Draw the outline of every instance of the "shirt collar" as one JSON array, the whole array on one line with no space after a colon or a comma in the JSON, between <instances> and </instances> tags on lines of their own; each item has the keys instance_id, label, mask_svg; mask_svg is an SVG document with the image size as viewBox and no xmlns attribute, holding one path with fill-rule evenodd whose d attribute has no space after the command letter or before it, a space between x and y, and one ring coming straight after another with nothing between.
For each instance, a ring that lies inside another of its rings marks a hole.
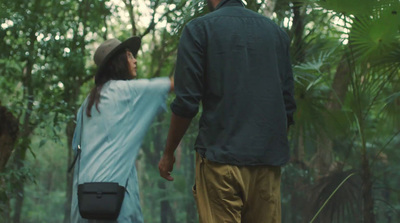
<instances>
[{"instance_id":1,"label":"shirt collar","mask_svg":"<svg viewBox=\"0 0 400 223\"><path fill-rule=\"evenodd\" d=\"M244 7L244 2L243 4L242 0L222 0L217 6L215 10L219 10L217 9L227 6L240 6Z\"/></svg>"}]
</instances>

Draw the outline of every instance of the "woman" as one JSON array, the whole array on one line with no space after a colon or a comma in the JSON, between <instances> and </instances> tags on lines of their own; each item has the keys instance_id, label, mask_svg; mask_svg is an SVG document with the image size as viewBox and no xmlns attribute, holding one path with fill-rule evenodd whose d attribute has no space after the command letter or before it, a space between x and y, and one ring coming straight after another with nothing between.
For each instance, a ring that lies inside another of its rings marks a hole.
<instances>
[{"instance_id":1,"label":"woman","mask_svg":"<svg viewBox=\"0 0 400 223\"><path fill-rule=\"evenodd\" d=\"M141 42L139 37L133 37L121 43L118 39L107 40L98 47L94 56L94 60L98 68L95 78L95 85L79 110L77 116L77 124L74 135L73 148L77 148L79 141L81 146L81 154L75 166L71 216L71 222L97 222L84 219L80 216L77 198L77 185L87 182L116 182L122 186L126 186L126 190L120 213L117 222L139 223L143 221L140 205L138 183L135 161L144 136L156 114L165 106L165 102L168 92L173 89L173 83L169 78L137 79L135 58Z\"/></svg>"}]
</instances>

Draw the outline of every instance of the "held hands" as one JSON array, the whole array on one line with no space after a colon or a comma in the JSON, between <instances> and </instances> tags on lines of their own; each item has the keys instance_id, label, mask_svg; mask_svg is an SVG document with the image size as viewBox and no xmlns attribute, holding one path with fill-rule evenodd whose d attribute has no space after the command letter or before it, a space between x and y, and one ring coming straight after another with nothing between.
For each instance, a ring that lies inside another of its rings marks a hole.
<instances>
[{"instance_id":1,"label":"held hands","mask_svg":"<svg viewBox=\"0 0 400 223\"><path fill-rule=\"evenodd\" d=\"M173 181L174 179L171 175L172 169L173 171L173 166L175 162L175 158L173 154L172 155L168 155L164 153L164 154L160 160L158 165L160 174L160 176L164 178L169 181Z\"/></svg>"}]
</instances>

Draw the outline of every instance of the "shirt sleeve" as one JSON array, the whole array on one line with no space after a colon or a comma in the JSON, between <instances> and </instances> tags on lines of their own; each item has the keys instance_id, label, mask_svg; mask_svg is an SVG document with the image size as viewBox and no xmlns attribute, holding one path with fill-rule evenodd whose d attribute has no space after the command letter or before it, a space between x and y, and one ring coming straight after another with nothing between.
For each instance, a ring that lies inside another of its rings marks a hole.
<instances>
[{"instance_id":1,"label":"shirt sleeve","mask_svg":"<svg viewBox=\"0 0 400 223\"><path fill-rule=\"evenodd\" d=\"M290 40L287 34L281 29L281 37L283 40L283 47L284 51L282 57L279 61L280 61L281 78L282 88L282 92L284 100L286 112L287 120L287 126L294 125L294 120L293 116L296 109L296 105L294 97L294 81L291 61L290 60Z\"/></svg>"},{"instance_id":2,"label":"shirt sleeve","mask_svg":"<svg viewBox=\"0 0 400 223\"><path fill-rule=\"evenodd\" d=\"M160 111L161 109L166 110L166 100L171 87L171 82L169 78L167 77L160 77L156 78L148 79L148 80L147 84L146 84L143 96L144 97L148 98L148 103L150 104L152 103L156 105L159 105L157 110Z\"/></svg>"},{"instance_id":3,"label":"shirt sleeve","mask_svg":"<svg viewBox=\"0 0 400 223\"><path fill-rule=\"evenodd\" d=\"M169 78L167 77L160 77L156 78L153 78L148 80L148 85L146 88L146 93L150 94L154 96L159 95L165 95L170 91L171 83Z\"/></svg>"},{"instance_id":4,"label":"shirt sleeve","mask_svg":"<svg viewBox=\"0 0 400 223\"><path fill-rule=\"evenodd\" d=\"M193 118L198 113L199 105L203 95L203 89L205 57L205 51L201 40L202 34L192 23L188 23L184 29L179 43L175 75L174 78L176 97L170 106L173 113L184 118Z\"/></svg>"}]
</instances>

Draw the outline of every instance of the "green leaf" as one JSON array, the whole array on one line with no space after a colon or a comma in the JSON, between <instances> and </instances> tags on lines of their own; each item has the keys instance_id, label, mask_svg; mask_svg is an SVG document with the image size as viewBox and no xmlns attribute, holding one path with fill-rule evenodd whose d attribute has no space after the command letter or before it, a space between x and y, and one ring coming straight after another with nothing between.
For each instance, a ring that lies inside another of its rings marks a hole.
<instances>
[{"instance_id":1,"label":"green leaf","mask_svg":"<svg viewBox=\"0 0 400 223\"><path fill-rule=\"evenodd\" d=\"M42 139L39 144L39 148L40 148L46 144L47 140L48 139Z\"/></svg>"}]
</instances>

